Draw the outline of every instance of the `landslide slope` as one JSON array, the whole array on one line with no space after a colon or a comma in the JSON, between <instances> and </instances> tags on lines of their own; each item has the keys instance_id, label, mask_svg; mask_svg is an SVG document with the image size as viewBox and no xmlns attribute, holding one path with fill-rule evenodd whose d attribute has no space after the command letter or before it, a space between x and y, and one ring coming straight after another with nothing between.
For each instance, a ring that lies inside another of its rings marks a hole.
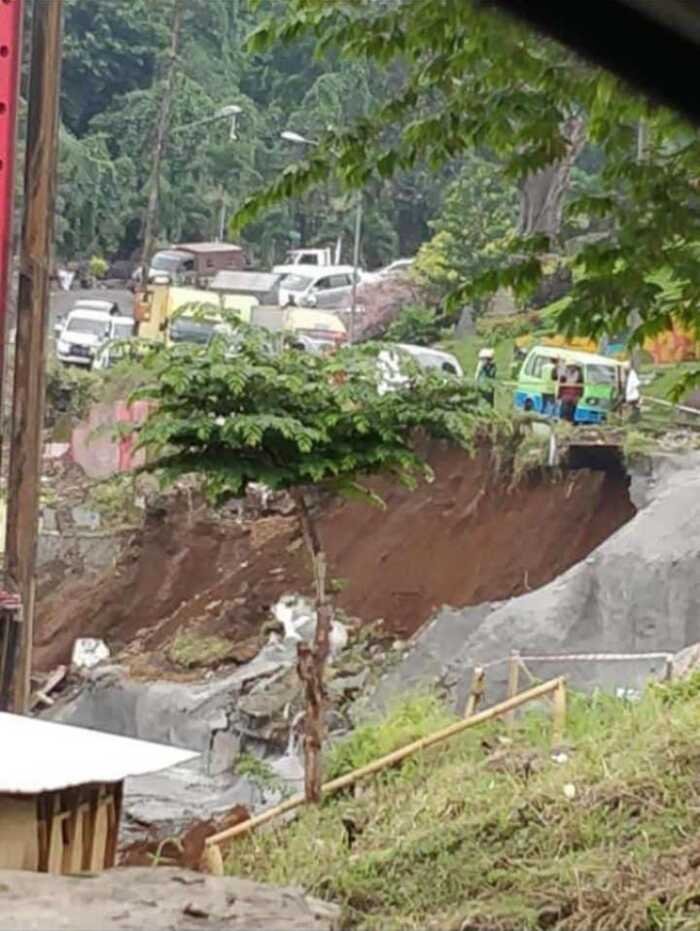
<instances>
[{"instance_id":1,"label":"landslide slope","mask_svg":"<svg viewBox=\"0 0 700 931\"><path fill-rule=\"evenodd\" d=\"M360 502L328 501L320 512L320 532L329 557L330 575L339 609L367 624L381 619L387 636L410 637L443 604L464 606L513 597L540 587L580 561L635 515L624 475L579 470L555 481L541 474L524 478L514 489L498 472L492 454L484 450L473 458L455 448L435 443L427 453L436 478L412 492L384 478L372 483L387 505L383 511ZM68 660L75 637L104 637L114 650L132 645L142 654L162 652L181 631L195 629L200 636L226 638L236 645L256 637L274 602L285 592L311 593L311 576L294 517L270 517L244 522L182 503L151 517L114 565L96 576L67 577L43 597L38 607L35 659L38 670L45 670Z\"/></svg>"}]
</instances>

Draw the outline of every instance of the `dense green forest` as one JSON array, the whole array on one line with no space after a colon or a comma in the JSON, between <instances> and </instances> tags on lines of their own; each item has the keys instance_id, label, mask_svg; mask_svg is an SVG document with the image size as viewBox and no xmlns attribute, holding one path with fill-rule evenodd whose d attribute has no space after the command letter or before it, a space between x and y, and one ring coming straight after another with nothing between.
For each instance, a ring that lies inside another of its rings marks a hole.
<instances>
[{"instance_id":1,"label":"dense green forest","mask_svg":"<svg viewBox=\"0 0 700 931\"><path fill-rule=\"evenodd\" d=\"M304 155L300 148L281 139L280 133L288 128L311 138L331 127L345 127L382 101L393 75L366 63L331 56L319 63L309 39L254 55L245 49L245 39L265 16L284 12L285 0L264 0L254 11L248 0L192 0L187 3L176 66L175 89L161 180L160 242L209 239L216 235L222 197L231 215L248 195ZM139 246L149 180L173 14L173 0L66 0L62 101L61 159L57 251L64 260L99 254L111 258L132 256ZM363 262L370 267L414 252L430 235L429 221L440 211L443 190L459 172L458 164L434 172L419 166L390 180L370 183L365 193ZM344 234L344 257L349 259L354 216L353 198L331 182L320 189L275 208L244 231L243 238L257 263L267 265L293 244L330 244ZM241 107L236 140L230 140L227 121L185 128L232 103Z\"/></svg>"}]
</instances>

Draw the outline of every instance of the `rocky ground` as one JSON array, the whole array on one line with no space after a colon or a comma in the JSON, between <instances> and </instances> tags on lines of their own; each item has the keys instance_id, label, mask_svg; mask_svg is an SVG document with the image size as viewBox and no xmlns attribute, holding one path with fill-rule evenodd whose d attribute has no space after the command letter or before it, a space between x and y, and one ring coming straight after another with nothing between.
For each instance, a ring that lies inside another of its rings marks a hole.
<instances>
[{"instance_id":1,"label":"rocky ground","mask_svg":"<svg viewBox=\"0 0 700 931\"><path fill-rule=\"evenodd\" d=\"M216 878L177 869L162 868L157 870L133 868L75 877L6 871L0 872L0 931L53 931L58 928L73 931L122 931L148 929L227 931L296 931L333 931L339 927L340 909L306 896L299 889L270 887L234 878Z\"/></svg>"}]
</instances>

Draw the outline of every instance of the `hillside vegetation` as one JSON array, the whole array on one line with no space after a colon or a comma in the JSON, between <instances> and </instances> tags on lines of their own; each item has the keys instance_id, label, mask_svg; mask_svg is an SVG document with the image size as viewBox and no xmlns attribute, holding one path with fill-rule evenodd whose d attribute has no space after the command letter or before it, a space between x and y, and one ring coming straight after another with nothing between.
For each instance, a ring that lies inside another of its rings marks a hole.
<instances>
[{"instance_id":1,"label":"hillside vegetation","mask_svg":"<svg viewBox=\"0 0 700 931\"><path fill-rule=\"evenodd\" d=\"M700 748L696 738L700 709L700 674L684 683L651 687L639 702L627 702L603 696L571 700L564 752L553 759L549 746L551 722L545 709L525 715L508 738L502 724L472 731L364 785L357 797L338 797L305 812L293 825L262 831L232 847L227 864L229 872L275 883L302 885L308 892L341 903L347 928L426 928L471 931L526 931L545 928L560 931L687 931L700 927L700 841L696 829L700 799ZM379 726L360 729L333 751L330 768L334 776L442 725L447 717L433 699L418 699L398 709Z\"/></svg>"}]
</instances>

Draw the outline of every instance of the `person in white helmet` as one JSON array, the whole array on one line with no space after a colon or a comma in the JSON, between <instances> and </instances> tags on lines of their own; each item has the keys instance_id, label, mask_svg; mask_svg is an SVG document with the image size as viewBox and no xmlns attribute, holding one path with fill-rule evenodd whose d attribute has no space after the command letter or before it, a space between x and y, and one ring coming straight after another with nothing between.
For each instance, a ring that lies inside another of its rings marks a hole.
<instances>
[{"instance_id":1,"label":"person in white helmet","mask_svg":"<svg viewBox=\"0 0 700 931\"><path fill-rule=\"evenodd\" d=\"M495 400L495 382L497 371L494 356L494 350L489 348L485 348L479 351L478 362L475 377L476 384L480 394L491 406L494 406Z\"/></svg>"}]
</instances>

